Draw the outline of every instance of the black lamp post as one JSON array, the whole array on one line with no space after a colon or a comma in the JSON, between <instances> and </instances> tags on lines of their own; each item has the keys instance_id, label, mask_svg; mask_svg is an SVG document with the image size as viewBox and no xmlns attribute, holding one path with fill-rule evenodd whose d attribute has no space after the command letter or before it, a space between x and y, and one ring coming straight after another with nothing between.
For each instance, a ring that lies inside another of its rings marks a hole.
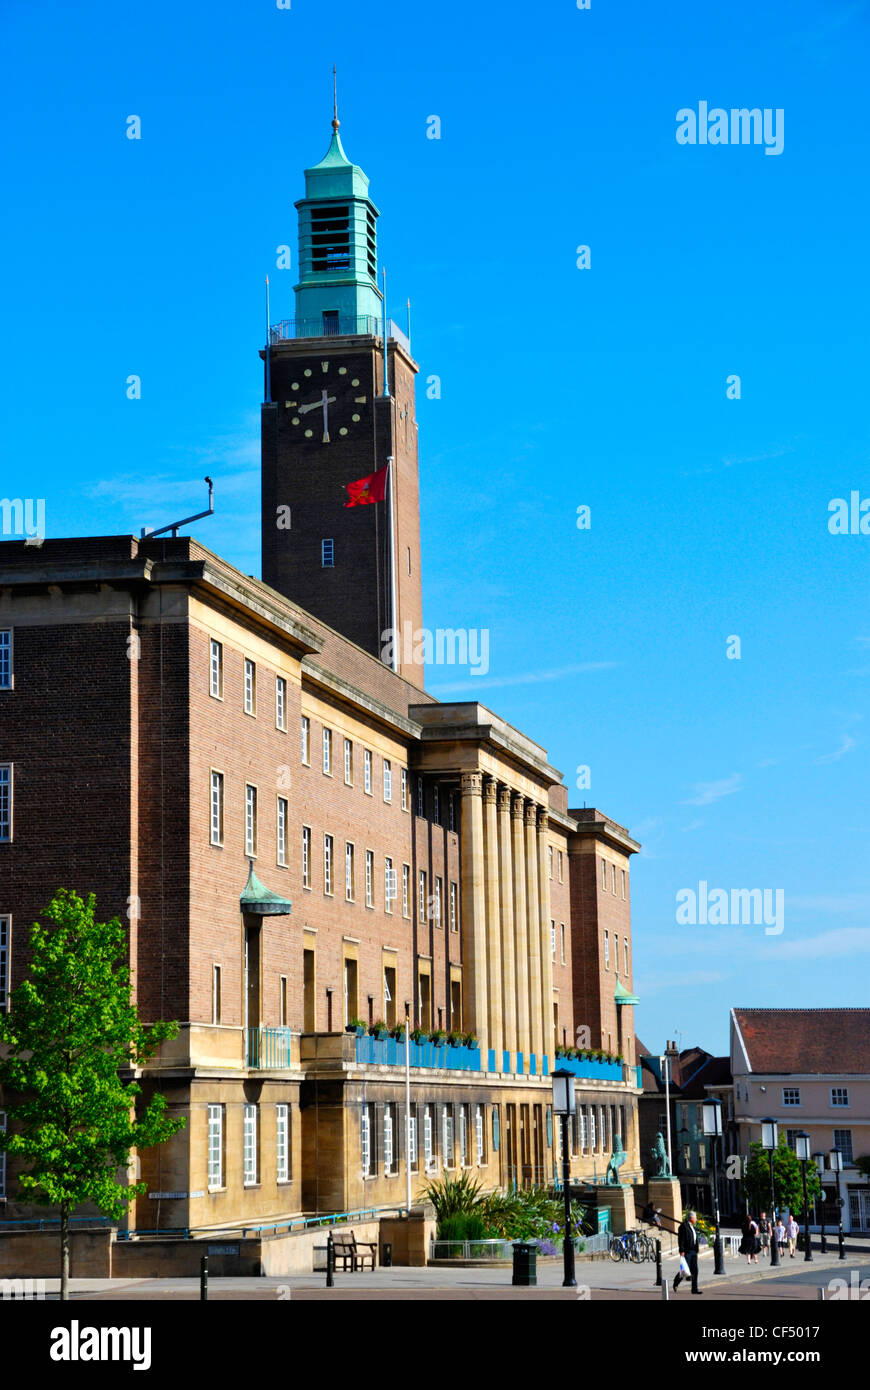
<instances>
[{"instance_id":1,"label":"black lamp post","mask_svg":"<svg viewBox=\"0 0 870 1390\"><path fill-rule=\"evenodd\" d=\"M804 1262L812 1261L813 1257L810 1232L808 1198L807 1179L806 1172L807 1164L811 1159L811 1140L809 1134L803 1131L795 1133L795 1151L797 1159L801 1164L803 1191L803 1213L805 1249Z\"/></svg>"},{"instance_id":2,"label":"black lamp post","mask_svg":"<svg viewBox=\"0 0 870 1390\"><path fill-rule=\"evenodd\" d=\"M561 1118L562 1154L562 1175L564 1194L564 1228L563 1251L564 1268L563 1287L576 1287L574 1242L571 1223L569 1119L576 1113L574 1076L570 1072L560 1069L553 1073L553 1113Z\"/></svg>"},{"instance_id":3,"label":"black lamp post","mask_svg":"<svg viewBox=\"0 0 870 1390\"><path fill-rule=\"evenodd\" d=\"M824 1189L824 1177L826 1169L826 1155L822 1152L818 1152L813 1155L822 1185L822 1189L820 1193L821 1222L820 1251L823 1255L827 1253L827 1241L825 1227L825 1206L827 1194Z\"/></svg>"},{"instance_id":4,"label":"black lamp post","mask_svg":"<svg viewBox=\"0 0 870 1390\"><path fill-rule=\"evenodd\" d=\"M777 1123L772 1117L767 1117L761 1120L762 1148L768 1153L769 1161L771 1205L771 1265L778 1268L781 1262L778 1241L776 1235L776 1215L773 1162L778 1143Z\"/></svg>"},{"instance_id":5,"label":"black lamp post","mask_svg":"<svg viewBox=\"0 0 870 1390\"><path fill-rule=\"evenodd\" d=\"M830 1169L835 1178L839 1212L838 1233L839 1259L845 1261L845 1251L843 1225L843 1199L841 1195L839 1175L843 1172L843 1155L838 1149L831 1149L828 1156Z\"/></svg>"},{"instance_id":6,"label":"black lamp post","mask_svg":"<svg viewBox=\"0 0 870 1390\"><path fill-rule=\"evenodd\" d=\"M725 1275L723 1244L721 1236L717 1160L717 1144L722 1135L722 1101L716 1098L709 1098L702 1103L703 1131L710 1140L713 1186L713 1200L715 1229L714 1252L714 1274Z\"/></svg>"}]
</instances>

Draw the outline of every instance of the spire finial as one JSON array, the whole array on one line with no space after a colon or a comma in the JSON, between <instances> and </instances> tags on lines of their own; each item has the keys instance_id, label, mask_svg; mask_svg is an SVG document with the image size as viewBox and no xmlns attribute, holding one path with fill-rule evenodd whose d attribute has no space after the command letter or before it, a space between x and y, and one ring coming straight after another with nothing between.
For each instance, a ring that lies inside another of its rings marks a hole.
<instances>
[{"instance_id":1,"label":"spire finial","mask_svg":"<svg viewBox=\"0 0 870 1390\"><path fill-rule=\"evenodd\" d=\"M340 126L337 114L337 71L335 63L333 67L334 89L334 115L332 123L333 132L337 134Z\"/></svg>"}]
</instances>

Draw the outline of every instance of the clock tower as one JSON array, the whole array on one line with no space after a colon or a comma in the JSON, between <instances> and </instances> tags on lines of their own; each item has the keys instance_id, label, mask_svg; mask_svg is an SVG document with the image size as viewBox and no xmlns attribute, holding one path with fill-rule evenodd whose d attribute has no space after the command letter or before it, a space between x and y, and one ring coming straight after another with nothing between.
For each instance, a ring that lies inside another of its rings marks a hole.
<instances>
[{"instance_id":1,"label":"clock tower","mask_svg":"<svg viewBox=\"0 0 870 1390\"><path fill-rule=\"evenodd\" d=\"M321 162L305 171L305 197L298 202L299 280L295 288L295 318L271 326L261 420L262 478L262 573L265 582L357 644L392 666L422 689L423 666L414 662L411 634L422 626L418 465L414 362L407 337L386 317L377 279L377 210L368 195L368 177L344 155L336 117L330 147ZM388 467L391 486L382 502L347 507L347 484Z\"/></svg>"}]
</instances>

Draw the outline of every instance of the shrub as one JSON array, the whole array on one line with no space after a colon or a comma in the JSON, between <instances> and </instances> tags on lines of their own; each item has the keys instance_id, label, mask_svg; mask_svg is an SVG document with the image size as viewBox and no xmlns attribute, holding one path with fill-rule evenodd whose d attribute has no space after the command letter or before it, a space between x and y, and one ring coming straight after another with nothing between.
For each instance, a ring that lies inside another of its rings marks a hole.
<instances>
[{"instance_id":1,"label":"shrub","mask_svg":"<svg viewBox=\"0 0 870 1390\"><path fill-rule=\"evenodd\" d=\"M443 1219L438 1225L438 1239L448 1241L479 1241L487 1238L487 1230L482 1216L476 1212L458 1212Z\"/></svg>"},{"instance_id":2,"label":"shrub","mask_svg":"<svg viewBox=\"0 0 870 1390\"><path fill-rule=\"evenodd\" d=\"M477 1210L480 1199L481 1184L467 1173L462 1173L456 1180L448 1177L430 1180L424 1185L422 1196L434 1205L439 1226L447 1218L460 1213L468 1213Z\"/></svg>"}]
</instances>

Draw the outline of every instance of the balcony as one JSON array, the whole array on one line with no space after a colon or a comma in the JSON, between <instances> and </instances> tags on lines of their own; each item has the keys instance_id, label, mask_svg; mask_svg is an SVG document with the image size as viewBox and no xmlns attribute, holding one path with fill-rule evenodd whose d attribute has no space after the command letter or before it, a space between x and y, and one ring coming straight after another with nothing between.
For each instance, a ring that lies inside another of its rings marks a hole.
<instances>
[{"instance_id":1,"label":"balcony","mask_svg":"<svg viewBox=\"0 0 870 1390\"><path fill-rule=\"evenodd\" d=\"M412 1040L410 1044L410 1066L415 1067L476 1072L481 1071L481 1053L479 1048L459 1047L447 1044L417 1043ZM405 1066L405 1043L393 1038L379 1039L369 1036L355 1037L355 1059L358 1064L372 1065Z\"/></svg>"},{"instance_id":2,"label":"balcony","mask_svg":"<svg viewBox=\"0 0 870 1390\"><path fill-rule=\"evenodd\" d=\"M383 330L382 319L373 315L339 316L333 319L285 319L269 326L269 341L272 346L285 341L336 336L365 336L381 338ZM395 339L410 355L410 342L406 334L390 319L388 326L388 337Z\"/></svg>"},{"instance_id":3,"label":"balcony","mask_svg":"<svg viewBox=\"0 0 870 1390\"><path fill-rule=\"evenodd\" d=\"M555 1058L554 1069L566 1071L578 1078L593 1080L621 1082L625 1079L635 1085L636 1067L626 1067L620 1062L605 1062L589 1058L582 1059L559 1056Z\"/></svg>"},{"instance_id":4,"label":"balcony","mask_svg":"<svg viewBox=\"0 0 870 1390\"><path fill-rule=\"evenodd\" d=\"M298 1042L294 1059L292 1043L293 1034L290 1028L282 1027L259 1027L247 1029L246 1066L252 1069L285 1069L291 1067L298 1058Z\"/></svg>"}]
</instances>

